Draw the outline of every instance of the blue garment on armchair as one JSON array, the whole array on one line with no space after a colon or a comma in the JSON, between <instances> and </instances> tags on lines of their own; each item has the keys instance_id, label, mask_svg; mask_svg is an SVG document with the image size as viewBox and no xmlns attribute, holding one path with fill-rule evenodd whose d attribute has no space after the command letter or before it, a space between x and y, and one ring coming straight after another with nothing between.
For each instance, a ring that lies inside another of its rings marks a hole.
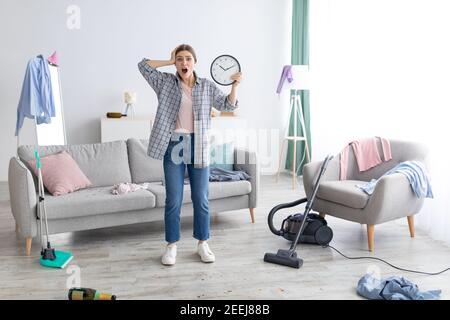
<instances>
[{"instance_id":1,"label":"blue garment on armchair","mask_svg":"<svg viewBox=\"0 0 450 320\"><path fill-rule=\"evenodd\" d=\"M20 129L22 128L25 117L34 119L36 115L37 124L52 122L50 118L55 116L55 107L53 95L49 68L47 60L41 55L28 61L20 98L17 109L17 118L15 136L18 136Z\"/></svg>"},{"instance_id":2,"label":"blue garment on armchair","mask_svg":"<svg viewBox=\"0 0 450 320\"><path fill-rule=\"evenodd\" d=\"M417 161L406 161L400 163L390 170L386 172L383 176L395 173L400 173L404 174L407 178L414 192L418 198L426 197L433 198L433 194L431 185L429 177L424 166L421 162ZM356 185L360 188L369 195L372 194L378 181L382 178L377 179L373 179L366 184L362 185Z\"/></svg>"},{"instance_id":3,"label":"blue garment on armchair","mask_svg":"<svg viewBox=\"0 0 450 320\"><path fill-rule=\"evenodd\" d=\"M440 298L441 290L434 290L422 292L419 289L417 285L402 277L395 276L383 279L377 279L370 274L366 274L358 281L357 288L357 293L365 298L377 300L436 300Z\"/></svg>"}]
</instances>

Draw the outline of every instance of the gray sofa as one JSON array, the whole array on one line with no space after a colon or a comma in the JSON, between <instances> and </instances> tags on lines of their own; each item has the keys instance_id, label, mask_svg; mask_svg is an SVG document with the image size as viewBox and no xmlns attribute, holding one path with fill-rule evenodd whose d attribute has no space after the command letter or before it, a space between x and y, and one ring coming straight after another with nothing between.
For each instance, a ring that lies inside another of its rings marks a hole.
<instances>
[{"instance_id":1,"label":"gray sofa","mask_svg":"<svg viewBox=\"0 0 450 320\"><path fill-rule=\"evenodd\" d=\"M92 183L92 187L60 196L46 195L45 200L49 231L50 234L76 231L162 220L164 215L165 195L165 188L162 182L164 176L162 162L148 157L146 153L148 140L127 139L129 140L92 144L38 147L41 157L64 150L69 153ZM25 253L30 256L32 238L38 235L37 204L37 182L28 165L27 161L34 158L34 146L19 146L18 156L10 159L8 176L11 207L16 224L16 231L26 239ZM254 208L256 207L259 181L259 170L255 153L247 150L235 149L234 154L234 170L245 170L251 177L249 181L211 182L209 186L210 209L211 213L240 209L249 208L252 222L254 222ZM113 185L121 182L150 183L148 188L121 195L112 195L111 190ZM185 185L182 210L184 215L193 213L189 185Z\"/></svg>"}]
</instances>

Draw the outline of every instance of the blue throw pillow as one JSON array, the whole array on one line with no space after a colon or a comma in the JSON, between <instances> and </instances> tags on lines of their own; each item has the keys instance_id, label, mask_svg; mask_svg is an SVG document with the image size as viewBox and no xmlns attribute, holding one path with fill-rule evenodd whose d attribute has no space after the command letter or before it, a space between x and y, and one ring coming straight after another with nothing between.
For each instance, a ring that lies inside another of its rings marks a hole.
<instances>
[{"instance_id":1,"label":"blue throw pillow","mask_svg":"<svg viewBox=\"0 0 450 320\"><path fill-rule=\"evenodd\" d=\"M226 143L218 145L211 145L210 150L210 168L220 168L226 170L232 171L234 162L234 145L231 141L231 143Z\"/></svg>"}]
</instances>

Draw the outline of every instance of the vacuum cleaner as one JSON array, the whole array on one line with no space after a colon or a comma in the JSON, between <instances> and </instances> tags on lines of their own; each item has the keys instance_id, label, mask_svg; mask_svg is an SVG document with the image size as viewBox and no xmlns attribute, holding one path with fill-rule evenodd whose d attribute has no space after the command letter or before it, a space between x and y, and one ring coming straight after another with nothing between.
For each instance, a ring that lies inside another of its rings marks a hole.
<instances>
[{"instance_id":1,"label":"vacuum cleaner","mask_svg":"<svg viewBox=\"0 0 450 320\"><path fill-rule=\"evenodd\" d=\"M331 228L327 226L325 219L316 214L310 213L313 204L319 187L320 181L329 163L333 156L328 155L323 162L315 182L312 194L309 199L304 198L288 203L277 205L270 212L268 218L268 224L270 229L275 235L282 236L286 239L293 242L288 250L279 249L277 253L267 253L263 256L265 262L273 263L288 266L295 268L299 268L303 265L303 260L297 257L296 247L299 242L323 245L327 245L332 240L333 234ZM275 213L282 209L296 206L306 202L306 206L303 214L300 213L288 216L283 222L280 230L276 229L273 224L273 218Z\"/></svg>"}]
</instances>

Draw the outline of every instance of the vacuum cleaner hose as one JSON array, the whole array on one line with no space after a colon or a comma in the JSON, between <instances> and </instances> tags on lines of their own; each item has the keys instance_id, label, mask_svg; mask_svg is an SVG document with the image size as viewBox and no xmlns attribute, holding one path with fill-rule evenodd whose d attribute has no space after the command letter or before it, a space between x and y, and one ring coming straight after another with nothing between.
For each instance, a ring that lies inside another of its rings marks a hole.
<instances>
[{"instance_id":1,"label":"vacuum cleaner hose","mask_svg":"<svg viewBox=\"0 0 450 320\"><path fill-rule=\"evenodd\" d=\"M282 236L283 234L283 230L279 229L281 230L276 229L273 223L273 218L275 213L281 209L293 207L303 203L307 202L307 198L303 198L289 203L280 204L276 206L269 212L268 219L268 225L271 232L278 236Z\"/></svg>"}]
</instances>

